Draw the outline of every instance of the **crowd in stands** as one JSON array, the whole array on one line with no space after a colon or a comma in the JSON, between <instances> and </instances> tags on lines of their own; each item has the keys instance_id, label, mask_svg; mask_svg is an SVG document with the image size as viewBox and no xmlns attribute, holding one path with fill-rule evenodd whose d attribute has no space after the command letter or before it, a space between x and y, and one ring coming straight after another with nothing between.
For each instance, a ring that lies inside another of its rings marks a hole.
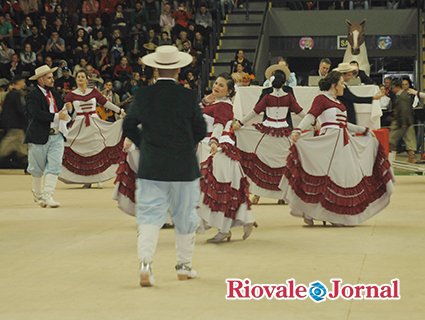
<instances>
[{"instance_id":1,"label":"crowd in stands","mask_svg":"<svg viewBox=\"0 0 425 320\"><path fill-rule=\"evenodd\" d=\"M43 64L59 68L55 74L56 86L64 95L75 87L74 76L79 69L91 70L94 85L101 91L106 81L112 81L115 91L121 99L130 96L136 87L154 83L157 76L152 69L143 65L141 57L156 50L156 46L173 45L193 56L193 63L180 71L179 80L188 88L197 89L201 68L201 62L205 57L205 53L208 47L213 21L218 16L224 17L226 13L230 13L237 2L216 0L195 0L187 1L153 0L134 1L122 0L19 0L0 0L0 78L11 80L17 76L23 76L27 78L33 74L35 69Z\"/></svg>"},{"instance_id":2,"label":"crowd in stands","mask_svg":"<svg viewBox=\"0 0 425 320\"><path fill-rule=\"evenodd\" d=\"M272 3L274 7L285 7L291 10L327 10L331 9L340 10L348 10L363 9L367 10L373 7L385 7L389 9L394 9L417 8L421 1L415 0L407 0L391 1L385 0L381 1L369 0L361 0L339 1L297 1L273 0Z\"/></svg>"}]
</instances>

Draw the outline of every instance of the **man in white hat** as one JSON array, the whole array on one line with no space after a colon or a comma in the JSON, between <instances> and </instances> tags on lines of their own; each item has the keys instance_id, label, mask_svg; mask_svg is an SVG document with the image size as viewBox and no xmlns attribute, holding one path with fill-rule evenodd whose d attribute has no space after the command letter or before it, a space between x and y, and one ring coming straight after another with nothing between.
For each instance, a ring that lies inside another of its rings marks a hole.
<instances>
[{"instance_id":1,"label":"man in white hat","mask_svg":"<svg viewBox=\"0 0 425 320\"><path fill-rule=\"evenodd\" d=\"M170 210L175 227L176 239L177 261L176 269L179 280L195 278L197 274L192 268L192 258L194 250L195 232L199 224L199 220L196 210L200 195L200 172L195 151L196 144L206 136L206 125L196 91L185 88L177 83L176 79L181 68L191 63L192 57L188 54L180 52L175 46L159 46L154 53L144 56L142 61L146 65L158 69L159 77L154 85L139 88L135 93L133 102L123 123L123 132L140 150L140 155L136 196L137 201L136 220L138 227L138 257L140 264L139 273L141 286L152 286L154 282L152 271L152 264L160 230L166 219L167 210Z\"/></svg>"},{"instance_id":2,"label":"man in white hat","mask_svg":"<svg viewBox=\"0 0 425 320\"><path fill-rule=\"evenodd\" d=\"M371 104L373 100L379 100L383 96L380 92L371 97L359 97L353 94L349 89L347 84L353 77L353 71L357 70L357 67L352 65L349 63L340 63L337 68L333 69L341 73L344 80L345 86L343 95L336 98L343 103L347 110L347 120L349 123L356 124L356 115L354 105L354 103L365 104Z\"/></svg>"},{"instance_id":3,"label":"man in white hat","mask_svg":"<svg viewBox=\"0 0 425 320\"><path fill-rule=\"evenodd\" d=\"M27 171L32 175L32 188L34 201L44 207L56 208L61 204L53 200L53 196L62 165L62 161L64 150L64 140L68 134L67 124L71 119L73 108L72 104L69 102L65 104L59 93L54 90L54 80L53 73L57 68L49 68L46 64L35 70L35 75L28 79L33 80L37 80L37 84L34 90L33 90L26 95L26 105L29 115L29 123L25 138L24 143L28 143L28 167ZM45 176L45 181L43 185L43 176Z\"/></svg>"}]
</instances>

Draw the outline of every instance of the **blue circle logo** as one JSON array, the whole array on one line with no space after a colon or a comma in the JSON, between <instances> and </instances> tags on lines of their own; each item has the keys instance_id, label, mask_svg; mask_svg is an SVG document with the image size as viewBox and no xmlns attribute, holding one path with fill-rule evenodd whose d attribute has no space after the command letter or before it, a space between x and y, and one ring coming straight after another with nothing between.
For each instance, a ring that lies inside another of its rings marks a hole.
<instances>
[{"instance_id":1,"label":"blue circle logo","mask_svg":"<svg viewBox=\"0 0 425 320\"><path fill-rule=\"evenodd\" d=\"M391 37L387 36L380 36L377 43L379 49L384 50L386 50L390 48L392 44L392 40Z\"/></svg>"},{"instance_id":2,"label":"blue circle logo","mask_svg":"<svg viewBox=\"0 0 425 320\"><path fill-rule=\"evenodd\" d=\"M320 281L316 281L316 282L310 284L309 293L311 298L316 302L320 302L325 300L326 299L327 289Z\"/></svg>"}]
</instances>

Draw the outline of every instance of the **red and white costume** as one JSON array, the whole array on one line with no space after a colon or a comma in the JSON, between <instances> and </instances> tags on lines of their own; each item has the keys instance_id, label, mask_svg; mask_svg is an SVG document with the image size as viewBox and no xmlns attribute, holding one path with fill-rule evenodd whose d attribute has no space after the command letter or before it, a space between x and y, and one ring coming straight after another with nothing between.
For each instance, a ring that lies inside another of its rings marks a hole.
<instances>
[{"instance_id":1,"label":"red and white costume","mask_svg":"<svg viewBox=\"0 0 425 320\"><path fill-rule=\"evenodd\" d=\"M233 119L233 109L230 98L222 98L209 105L205 105L203 110L207 125L208 136L198 144L198 158L201 162L201 199L198 214L200 218L200 227L197 232L201 232L212 227L218 228L222 233L228 233L231 227L242 226L255 222L250 210L249 189L249 184L240 164L240 157L239 152L235 146L234 138L231 132L231 126ZM217 154L208 156L210 145L213 141L219 144Z\"/></svg>"},{"instance_id":2,"label":"red and white costume","mask_svg":"<svg viewBox=\"0 0 425 320\"><path fill-rule=\"evenodd\" d=\"M84 94L79 88L69 93L65 98L65 102L72 102L76 114L76 118L71 125L65 147L63 165L60 176L61 180L67 183L95 183L109 180L115 176L118 165L124 156L122 149L123 145L122 124L122 119L112 123L101 120L96 113L96 104L98 103L117 113L121 113L122 110L110 102L97 90L88 88Z\"/></svg>"},{"instance_id":3,"label":"red and white costume","mask_svg":"<svg viewBox=\"0 0 425 320\"><path fill-rule=\"evenodd\" d=\"M316 120L321 124L320 136L309 138L300 138L290 149L291 153L288 157L282 180L279 186L283 191L283 199L288 202L292 215L347 225L357 225L370 218L382 210L389 204L391 195L394 190L393 184L394 178L383 147L376 139L369 136L352 136L347 131L366 134L368 130L363 127L347 123L347 115L346 108L331 93L319 94L314 100L312 107L296 130L300 132L306 129Z\"/></svg>"},{"instance_id":4,"label":"red and white costume","mask_svg":"<svg viewBox=\"0 0 425 320\"><path fill-rule=\"evenodd\" d=\"M259 114L266 110L267 118L261 123L253 124L253 126L242 127L236 131L237 145L241 155L241 164L250 184L250 192L256 195L269 198L282 199L283 192L280 190L279 185L283 175L283 169L286 164L286 159L289 153L289 149L292 144L290 137L292 130L286 121L287 114L290 109L303 118L305 114L296 101L293 95L285 92L281 89L274 88L273 92L264 96L251 112L238 122L242 126Z\"/></svg>"}]
</instances>

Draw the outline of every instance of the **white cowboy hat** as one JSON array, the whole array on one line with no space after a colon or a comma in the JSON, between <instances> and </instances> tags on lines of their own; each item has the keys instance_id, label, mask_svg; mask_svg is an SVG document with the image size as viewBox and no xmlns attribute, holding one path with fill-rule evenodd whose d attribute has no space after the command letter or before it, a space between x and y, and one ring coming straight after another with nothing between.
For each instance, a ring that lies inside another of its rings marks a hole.
<instances>
[{"instance_id":1,"label":"white cowboy hat","mask_svg":"<svg viewBox=\"0 0 425 320\"><path fill-rule=\"evenodd\" d=\"M192 56L186 53L178 51L177 47L168 45L164 45L157 48L155 52L147 55L142 58L142 62L146 65L152 67L162 69L176 69L184 67L190 64L193 60Z\"/></svg>"},{"instance_id":2,"label":"white cowboy hat","mask_svg":"<svg viewBox=\"0 0 425 320\"><path fill-rule=\"evenodd\" d=\"M355 66L353 66L349 63L340 63L337 68L336 68L331 71L337 71L341 73L344 73L351 72L357 69L357 67Z\"/></svg>"},{"instance_id":3,"label":"white cowboy hat","mask_svg":"<svg viewBox=\"0 0 425 320\"><path fill-rule=\"evenodd\" d=\"M280 70L284 72L286 76L286 80L288 80L290 76L290 72L289 68L283 65L275 64L276 65L272 65L266 69L265 74L265 76L269 81L273 74L276 70Z\"/></svg>"},{"instance_id":4,"label":"white cowboy hat","mask_svg":"<svg viewBox=\"0 0 425 320\"><path fill-rule=\"evenodd\" d=\"M59 67L55 67L51 69L46 65L45 65L38 67L35 71L35 75L29 78L29 80L35 80L42 76L46 75L46 74L55 72L58 68Z\"/></svg>"},{"instance_id":5,"label":"white cowboy hat","mask_svg":"<svg viewBox=\"0 0 425 320\"><path fill-rule=\"evenodd\" d=\"M146 49L150 51L155 51L155 50L158 46L151 42L147 43L146 43L142 46Z\"/></svg>"}]
</instances>

